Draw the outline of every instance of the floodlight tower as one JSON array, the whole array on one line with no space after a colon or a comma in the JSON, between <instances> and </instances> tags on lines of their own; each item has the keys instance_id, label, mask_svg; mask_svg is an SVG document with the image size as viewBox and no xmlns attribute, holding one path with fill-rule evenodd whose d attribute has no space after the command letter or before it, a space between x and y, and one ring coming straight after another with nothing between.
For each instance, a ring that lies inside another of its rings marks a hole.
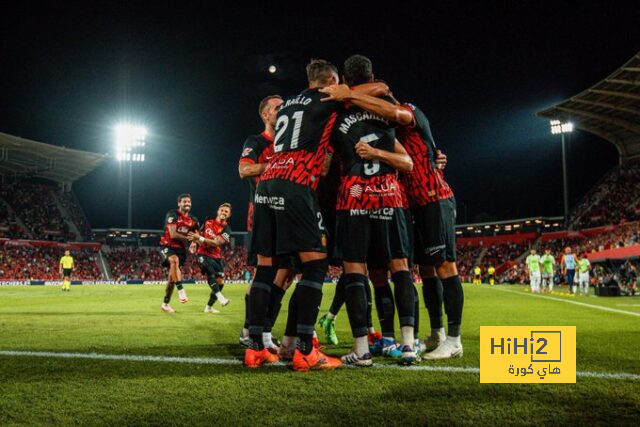
<instances>
[{"instance_id":1,"label":"floodlight tower","mask_svg":"<svg viewBox=\"0 0 640 427\"><path fill-rule=\"evenodd\" d=\"M129 168L128 185L128 205L127 228L132 229L132 167L133 163L139 163L144 162L145 158L144 149L146 140L147 130L143 127L125 123L115 126L116 157L117 161L128 163Z\"/></svg>"},{"instance_id":2,"label":"floodlight tower","mask_svg":"<svg viewBox=\"0 0 640 427\"><path fill-rule=\"evenodd\" d=\"M573 123L569 122L562 123L560 120L550 120L551 132L554 135L560 134L562 143L562 153L563 175L564 220L565 227L569 226L568 219L569 212L568 191L567 170L566 159L565 134L572 132L574 127Z\"/></svg>"}]
</instances>

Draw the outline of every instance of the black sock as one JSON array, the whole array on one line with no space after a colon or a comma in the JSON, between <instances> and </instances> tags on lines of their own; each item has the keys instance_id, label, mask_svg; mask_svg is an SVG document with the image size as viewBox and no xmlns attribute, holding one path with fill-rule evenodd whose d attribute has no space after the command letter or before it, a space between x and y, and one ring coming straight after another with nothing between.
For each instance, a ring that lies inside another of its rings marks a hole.
<instances>
[{"instance_id":1,"label":"black sock","mask_svg":"<svg viewBox=\"0 0 640 427\"><path fill-rule=\"evenodd\" d=\"M447 335L449 336L456 337L460 335L460 331L464 299L463 289L458 275L456 275L442 280L444 305L447 316L447 322L448 326Z\"/></svg>"},{"instance_id":2,"label":"black sock","mask_svg":"<svg viewBox=\"0 0 640 427\"><path fill-rule=\"evenodd\" d=\"M391 275L395 286L395 299L399 317L399 322L401 327L406 326L414 326L414 320L415 300L413 287L414 287L412 279L409 271L399 271Z\"/></svg>"},{"instance_id":3,"label":"black sock","mask_svg":"<svg viewBox=\"0 0 640 427\"><path fill-rule=\"evenodd\" d=\"M367 328L370 329L373 327L372 314L372 300L371 289L369 284L369 280L368 280L365 275L365 288L364 288L366 296L367 306L366 310L367 322Z\"/></svg>"},{"instance_id":4,"label":"black sock","mask_svg":"<svg viewBox=\"0 0 640 427\"><path fill-rule=\"evenodd\" d=\"M413 286L415 302L414 307L414 337L415 339L419 339L419 335L420 313L420 304L418 292L415 286L416 285Z\"/></svg>"},{"instance_id":5,"label":"black sock","mask_svg":"<svg viewBox=\"0 0 640 427\"><path fill-rule=\"evenodd\" d=\"M273 285L273 279L275 278L276 268L272 267L258 266L256 272L250 291L250 300L249 305L250 309L249 320L249 334L257 350L262 350L264 347L262 336L264 329L266 319L266 315L269 307L270 296Z\"/></svg>"},{"instance_id":6,"label":"black sock","mask_svg":"<svg viewBox=\"0 0 640 427\"><path fill-rule=\"evenodd\" d=\"M381 332L384 337L395 337L395 329L394 325L395 315L395 306L393 298L393 294L389 283L387 283L383 286L379 287L374 287L375 300L376 304L376 308L381 327Z\"/></svg>"},{"instance_id":7,"label":"black sock","mask_svg":"<svg viewBox=\"0 0 640 427\"><path fill-rule=\"evenodd\" d=\"M443 314L442 310L443 296L443 285L438 277L431 277L427 278L423 278L423 296L426 307L428 311L430 322L431 330L443 328Z\"/></svg>"},{"instance_id":8,"label":"black sock","mask_svg":"<svg viewBox=\"0 0 640 427\"><path fill-rule=\"evenodd\" d=\"M312 340L320 304L322 300L322 287L328 266L328 261L325 259L321 259L302 263L302 280L296 285L298 293L297 298L297 323L296 328L299 340L299 350L304 354L309 354L312 349Z\"/></svg>"},{"instance_id":9,"label":"black sock","mask_svg":"<svg viewBox=\"0 0 640 427\"><path fill-rule=\"evenodd\" d=\"M179 291L183 289L183 285L181 281L177 281L175 284L176 287Z\"/></svg>"},{"instance_id":10,"label":"black sock","mask_svg":"<svg viewBox=\"0 0 640 427\"><path fill-rule=\"evenodd\" d=\"M208 302L207 304L208 306L212 306L215 302L217 299L216 293L220 291L220 288L217 283L215 277L211 276L208 279L208 283L211 289L210 297Z\"/></svg>"},{"instance_id":11,"label":"black sock","mask_svg":"<svg viewBox=\"0 0 640 427\"><path fill-rule=\"evenodd\" d=\"M331 305L328 311L335 316L337 315L345 301L344 296L344 274L342 274L339 279L336 285L334 297L332 301Z\"/></svg>"},{"instance_id":12,"label":"black sock","mask_svg":"<svg viewBox=\"0 0 640 427\"><path fill-rule=\"evenodd\" d=\"M283 296L285 295L285 290L279 287L274 284L271 291L269 306L266 317L266 321L264 329L264 332L271 332L279 314L281 308Z\"/></svg>"},{"instance_id":13,"label":"black sock","mask_svg":"<svg viewBox=\"0 0 640 427\"><path fill-rule=\"evenodd\" d=\"M367 277L361 274L350 273L345 275L345 288L344 292L348 315L352 331L353 338L356 338L368 335L367 316L367 297L365 288L369 285Z\"/></svg>"},{"instance_id":14,"label":"black sock","mask_svg":"<svg viewBox=\"0 0 640 427\"><path fill-rule=\"evenodd\" d=\"M247 294L246 293L244 297L245 303L245 316L243 328L248 330L249 326L249 295Z\"/></svg>"},{"instance_id":15,"label":"black sock","mask_svg":"<svg viewBox=\"0 0 640 427\"><path fill-rule=\"evenodd\" d=\"M297 296L298 290L297 285L289 301L288 310L287 320L285 330L285 336L296 337L297 335Z\"/></svg>"},{"instance_id":16,"label":"black sock","mask_svg":"<svg viewBox=\"0 0 640 427\"><path fill-rule=\"evenodd\" d=\"M163 300L165 304L169 304L170 300L171 297L169 295L165 295L164 299Z\"/></svg>"}]
</instances>

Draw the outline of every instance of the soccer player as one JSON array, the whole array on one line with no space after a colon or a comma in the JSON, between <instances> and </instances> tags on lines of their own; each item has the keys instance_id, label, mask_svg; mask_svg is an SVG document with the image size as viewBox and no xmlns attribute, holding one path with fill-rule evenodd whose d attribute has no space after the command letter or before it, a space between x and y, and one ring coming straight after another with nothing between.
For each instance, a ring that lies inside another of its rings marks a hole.
<instances>
[{"instance_id":1,"label":"soccer player","mask_svg":"<svg viewBox=\"0 0 640 427\"><path fill-rule=\"evenodd\" d=\"M260 101L258 111L259 115L264 125L264 129L262 133L248 137L244 143L238 168L240 178L248 180L250 187L250 193L247 221L247 229L251 243L252 239L254 200L256 187L259 180L273 154L273 142L275 134L275 128L277 113L283 101L280 95L270 95ZM245 295L245 320L240 336L240 344L248 347L251 342L249 335L249 320L248 316L249 310L248 306L250 290L248 285ZM271 295L270 307L274 307L270 311L279 310L284 293L275 288ZM255 267L257 263L257 254L252 250L252 246L250 242L246 265ZM270 313L270 317L274 323L278 313ZM265 327L270 332L269 321Z\"/></svg>"},{"instance_id":2,"label":"soccer player","mask_svg":"<svg viewBox=\"0 0 640 427\"><path fill-rule=\"evenodd\" d=\"M480 266L476 266L474 269L474 275L473 284L476 285L480 285L481 283L481 275L482 271Z\"/></svg>"},{"instance_id":3,"label":"soccer player","mask_svg":"<svg viewBox=\"0 0 640 427\"><path fill-rule=\"evenodd\" d=\"M562 275L566 277L566 280L570 291L574 294L576 293L576 288L574 285L575 270L577 262L575 257L571 251L571 247L566 247L560 263L562 267Z\"/></svg>"},{"instance_id":4,"label":"soccer player","mask_svg":"<svg viewBox=\"0 0 640 427\"><path fill-rule=\"evenodd\" d=\"M286 98L281 106L276 119L274 146L274 154L260 178L255 197L252 248L257 254L257 266L250 292L249 309L249 330L252 343L245 353L244 365L255 369L264 363L278 360L277 356L269 352L264 346L263 333L272 292L281 287L289 273L288 269L278 269L277 256L297 254L301 262L302 276L290 300L287 324L283 345L291 344L290 339L297 337L297 345L293 357L293 370L306 371L313 369L334 369L342 364L339 359L327 356L312 344L315 323L322 297L322 287L328 266L326 251L326 235L315 191L322 172L327 166L327 154L330 150L330 137L340 104L320 102L324 95L317 89L339 82L336 67L324 60L312 60L307 66L308 88L295 96Z\"/></svg>"},{"instance_id":5,"label":"soccer player","mask_svg":"<svg viewBox=\"0 0 640 427\"><path fill-rule=\"evenodd\" d=\"M73 258L70 254L70 250L65 250L64 256L60 258L59 267L59 272L62 277L63 281L62 287L62 291L70 291L70 282L71 278L70 277L72 272L74 268L74 262Z\"/></svg>"},{"instance_id":6,"label":"soccer player","mask_svg":"<svg viewBox=\"0 0 640 427\"><path fill-rule=\"evenodd\" d=\"M489 278L489 283L490 285L494 285L495 283L495 268L490 264L487 269L487 271Z\"/></svg>"},{"instance_id":7,"label":"soccer player","mask_svg":"<svg viewBox=\"0 0 640 427\"><path fill-rule=\"evenodd\" d=\"M585 253L580 258L578 262L579 278L578 278L580 290L580 294L589 295L589 274L591 265Z\"/></svg>"},{"instance_id":8,"label":"soccer player","mask_svg":"<svg viewBox=\"0 0 640 427\"><path fill-rule=\"evenodd\" d=\"M415 262L420 265L420 272L423 279L423 293L429 314L432 332L426 343L427 350L436 347L433 351L425 355L425 359L437 359L462 356L463 352L460 340L460 331L464 299L463 291L455 262L455 202L452 191L436 163L437 153L427 118L421 110L410 104L401 104L401 108L387 101L349 90L347 86L342 85L323 89L332 96L328 99L348 101L366 110L402 125L397 131L397 137L413 161L414 168L410 173L401 176L411 204L414 221ZM445 338L442 322L442 311L441 306L444 301L449 329Z\"/></svg>"},{"instance_id":9,"label":"soccer player","mask_svg":"<svg viewBox=\"0 0 640 427\"><path fill-rule=\"evenodd\" d=\"M189 241L189 232L197 233L199 226L197 218L190 215L191 207L191 198L190 194L185 193L179 195L177 199L177 209L173 209L167 212L165 219L164 233L160 241L162 247L161 254L163 260L162 265L168 268L168 281L164 298L161 308L164 312L171 313L176 312L169 304L174 288L178 288L179 299L181 303L188 303L188 298L182 284L182 275L181 268L186 260L187 252L186 246ZM197 246L195 242L191 242L189 249L190 253L195 253Z\"/></svg>"},{"instance_id":10,"label":"soccer player","mask_svg":"<svg viewBox=\"0 0 640 427\"><path fill-rule=\"evenodd\" d=\"M535 249L531 249L530 254L526 259L526 264L528 268L529 274L531 293L540 293L540 289L541 275L540 268L541 264L540 260L540 256L537 254Z\"/></svg>"},{"instance_id":11,"label":"soccer player","mask_svg":"<svg viewBox=\"0 0 640 427\"><path fill-rule=\"evenodd\" d=\"M352 106L338 116L334 130L333 141L343 163L343 178L338 192L336 232L336 251L342 260L345 274L345 301L355 343L352 351L342 358L343 363L358 366L370 366L372 362L368 341L368 289L367 262L388 267L395 285L395 297L400 319L402 335L402 364L413 364L416 359L414 344L414 315L415 305L414 288L408 265L409 245L406 220L402 210L402 200L396 170L409 172L413 166L411 159L395 137L394 126L382 117L367 112L356 106ZM344 67L344 77L347 84L353 86L373 81L370 64L366 58L357 55L346 59Z\"/></svg>"},{"instance_id":12,"label":"soccer player","mask_svg":"<svg viewBox=\"0 0 640 427\"><path fill-rule=\"evenodd\" d=\"M553 255L551 255L551 251L548 247L544 250L544 254L541 258L542 270L542 292L553 292L554 281L555 259Z\"/></svg>"},{"instance_id":13,"label":"soccer player","mask_svg":"<svg viewBox=\"0 0 640 427\"><path fill-rule=\"evenodd\" d=\"M216 218L207 218L201 227L199 233L189 232L188 237L191 241L198 244L197 256L197 260L203 274L206 275L208 284L211 289L211 293L207 304L204 310L205 313L218 313L220 312L212 307L216 300L220 301L221 306L226 306L230 302L221 292L224 286L224 269L222 263L222 246L229 243L231 230L227 222L231 215L231 204L224 203L218 207Z\"/></svg>"}]
</instances>

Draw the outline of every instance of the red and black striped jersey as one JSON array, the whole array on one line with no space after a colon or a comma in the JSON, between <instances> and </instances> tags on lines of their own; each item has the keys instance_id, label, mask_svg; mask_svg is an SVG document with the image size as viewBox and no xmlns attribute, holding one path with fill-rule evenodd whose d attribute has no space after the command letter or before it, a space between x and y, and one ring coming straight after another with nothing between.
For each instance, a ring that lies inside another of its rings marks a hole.
<instances>
[{"instance_id":1,"label":"red and black striped jersey","mask_svg":"<svg viewBox=\"0 0 640 427\"><path fill-rule=\"evenodd\" d=\"M401 207L402 201L396 170L390 166L378 160L364 160L356 152L356 144L361 141L381 150L394 152L395 140L395 131L392 125L384 118L354 106L339 115L334 128L332 138L337 153L342 160L342 178L338 195L337 210L354 209L377 209L385 207Z\"/></svg>"},{"instance_id":2,"label":"red and black striped jersey","mask_svg":"<svg viewBox=\"0 0 640 427\"><path fill-rule=\"evenodd\" d=\"M400 179L404 187L411 206L420 206L453 197L453 191L445 180L442 169L437 168L435 161L436 146L430 128L429 122L424 113L416 106L407 103L400 105L413 114L413 121L408 125L397 128L397 137L413 161L413 168L411 172L400 174Z\"/></svg>"},{"instance_id":3,"label":"red and black striped jersey","mask_svg":"<svg viewBox=\"0 0 640 427\"><path fill-rule=\"evenodd\" d=\"M273 138L264 132L260 134L249 136L245 141L239 163L243 163L244 162L253 164L260 163L268 163L271 159L273 155ZM252 231L253 205L253 201L256 188L261 176L248 177L248 180L250 185L249 202L247 221L247 230Z\"/></svg>"},{"instance_id":4,"label":"red and black striped jersey","mask_svg":"<svg viewBox=\"0 0 640 427\"><path fill-rule=\"evenodd\" d=\"M231 230L226 221L222 222L218 221L217 218L207 218L200 229L200 235L206 238L212 240L219 236L223 238L227 244L230 240ZM200 243L198 249L197 254L207 256L212 258L221 259L221 254L222 246L218 246L208 245Z\"/></svg>"},{"instance_id":5,"label":"red and black striped jersey","mask_svg":"<svg viewBox=\"0 0 640 427\"><path fill-rule=\"evenodd\" d=\"M280 179L286 180L316 189L322 169L326 154L333 151L330 142L331 131L335 122L337 113L341 108L341 104L336 102L320 102L326 95L315 89L307 89L296 96L286 98L280 108L276 123L276 133L274 143L274 154L265 171L261 176L261 180Z\"/></svg>"},{"instance_id":6,"label":"red and black striped jersey","mask_svg":"<svg viewBox=\"0 0 640 427\"><path fill-rule=\"evenodd\" d=\"M177 233L178 232L186 237L189 232L195 232L200 227L196 217L183 214L176 209L172 209L166 214L165 218L164 233L160 241L160 245L178 249L178 248L182 249L186 247L186 242L172 239L170 235L169 228L170 225L175 224Z\"/></svg>"}]
</instances>

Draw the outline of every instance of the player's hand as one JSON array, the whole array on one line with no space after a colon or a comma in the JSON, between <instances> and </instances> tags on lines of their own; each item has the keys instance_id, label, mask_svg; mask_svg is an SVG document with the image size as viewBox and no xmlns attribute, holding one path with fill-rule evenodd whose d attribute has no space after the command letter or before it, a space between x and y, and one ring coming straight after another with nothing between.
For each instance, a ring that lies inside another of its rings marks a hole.
<instances>
[{"instance_id":1,"label":"player's hand","mask_svg":"<svg viewBox=\"0 0 640 427\"><path fill-rule=\"evenodd\" d=\"M352 91L348 86L344 84L338 85L332 85L319 89L319 92L324 93L330 96L321 99L322 102L333 101L343 101L347 99L351 96Z\"/></svg>"},{"instance_id":2,"label":"player's hand","mask_svg":"<svg viewBox=\"0 0 640 427\"><path fill-rule=\"evenodd\" d=\"M189 247L189 251L191 254L195 254L197 250L197 244L194 242L192 242Z\"/></svg>"},{"instance_id":3,"label":"player's hand","mask_svg":"<svg viewBox=\"0 0 640 427\"><path fill-rule=\"evenodd\" d=\"M377 149L362 141L359 141L355 147L356 152L361 159L370 160L377 158Z\"/></svg>"},{"instance_id":4,"label":"player's hand","mask_svg":"<svg viewBox=\"0 0 640 427\"><path fill-rule=\"evenodd\" d=\"M188 240L193 242L194 241L198 240L200 236L198 232L189 232L187 235Z\"/></svg>"},{"instance_id":5,"label":"player's hand","mask_svg":"<svg viewBox=\"0 0 640 427\"><path fill-rule=\"evenodd\" d=\"M440 169L445 169L447 162L447 156L440 150L436 150L436 166Z\"/></svg>"}]
</instances>

